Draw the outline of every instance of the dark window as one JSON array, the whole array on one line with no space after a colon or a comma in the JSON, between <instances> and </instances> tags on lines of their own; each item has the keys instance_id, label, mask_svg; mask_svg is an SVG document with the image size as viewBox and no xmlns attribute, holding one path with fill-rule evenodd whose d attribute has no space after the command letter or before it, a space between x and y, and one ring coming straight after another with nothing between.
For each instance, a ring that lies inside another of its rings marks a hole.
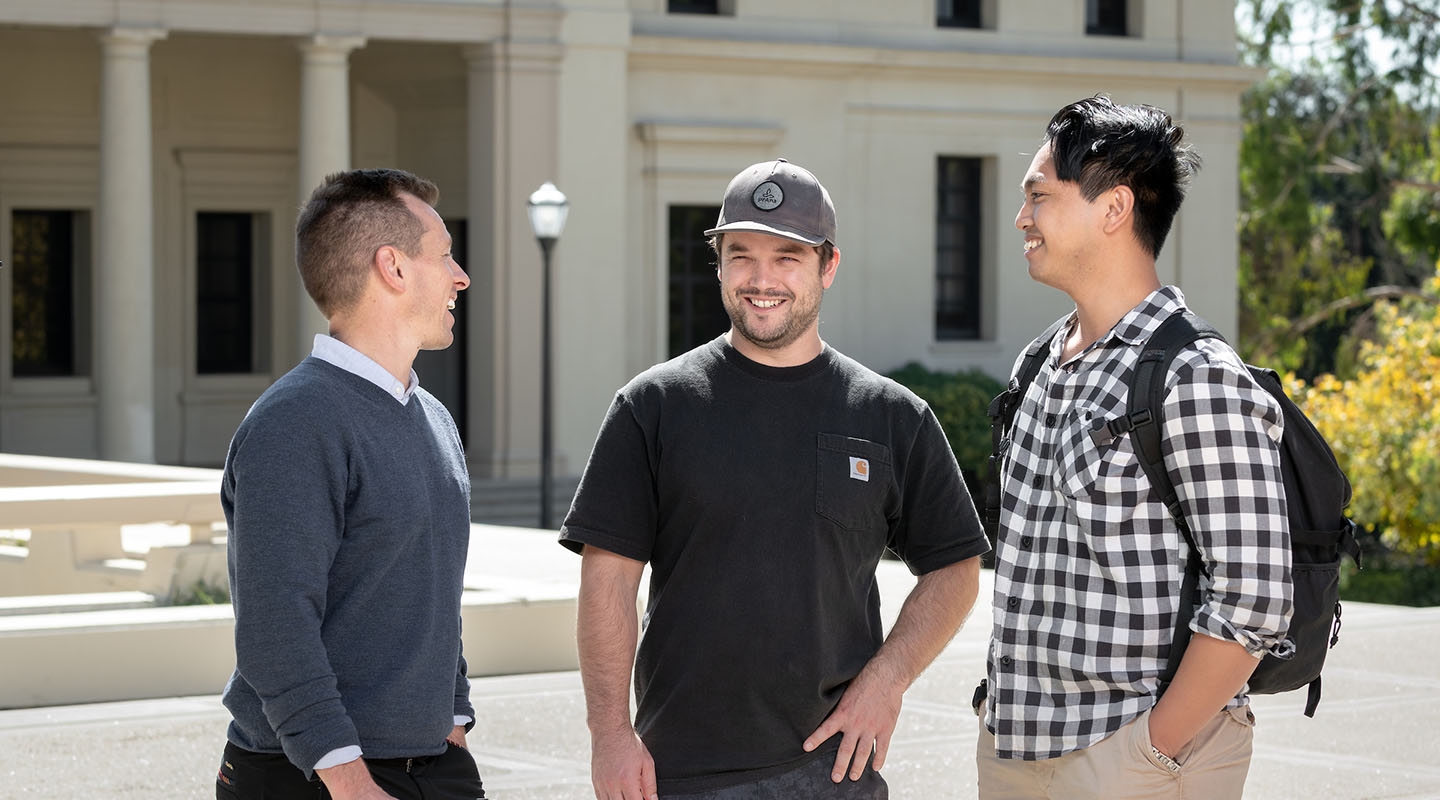
<instances>
[{"instance_id":1,"label":"dark window","mask_svg":"<svg viewBox=\"0 0 1440 800\"><path fill-rule=\"evenodd\" d=\"M937 25L942 27L981 28L981 4L980 0L936 0L936 17Z\"/></svg>"},{"instance_id":2,"label":"dark window","mask_svg":"<svg viewBox=\"0 0 1440 800\"><path fill-rule=\"evenodd\" d=\"M249 213L199 212L196 219L196 370L198 374L240 374L258 371L256 324L256 215Z\"/></svg>"},{"instance_id":3,"label":"dark window","mask_svg":"<svg viewBox=\"0 0 1440 800\"><path fill-rule=\"evenodd\" d=\"M973 340L981 337L980 312L982 216L982 159L943 156L938 159L937 179L936 262L936 290L935 327L937 340Z\"/></svg>"},{"instance_id":4,"label":"dark window","mask_svg":"<svg viewBox=\"0 0 1440 800\"><path fill-rule=\"evenodd\" d=\"M703 14L716 15L720 13L719 6L719 0L667 0L667 12L672 13Z\"/></svg>"},{"instance_id":5,"label":"dark window","mask_svg":"<svg viewBox=\"0 0 1440 800\"><path fill-rule=\"evenodd\" d=\"M88 352L89 313L88 212L63 210L13 210L12 219L11 275L12 279L12 372L15 377L42 377L88 375Z\"/></svg>"},{"instance_id":6,"label":"dark window","mask_svg":"<svg viewBox=\"0 0 1440 800\"><path fill-rule=\"evenodd\" d=\"M470 290L458 292L454 313L455 323L452 329L454 337L452 344L443 350L420 351L413 365L421 385L445 405L455 422L463 444L468 442L467 416L468 390L466 312ZM452 238L451 255L468 273L471 267L468 257L467 219L445 219L445 225Z\"/></svg>"},{"instance_id":7,"label":"dark window","mask_svg":"<svg viewBox=\"0 0 1440 800\"><path fill-rule=\"evenodd\" d=\"M1127 18L1127 0L1086 0L1086 35L1128 36Z\"/></svg>"},{"instance_id":8,"label":"dark window","mask_svg":"<svg viewBox=\"0 0 1440 800\"><path fill-rule=\"evenodd\" d=\"M722 303L715 265L717 261L702 231L713 227L719 213L719 206L670 206L668 214L669 251L668 282L669 321L668 352L672 358L716 337L729 329L730 322Z\"/></svg>"}]
</instances>

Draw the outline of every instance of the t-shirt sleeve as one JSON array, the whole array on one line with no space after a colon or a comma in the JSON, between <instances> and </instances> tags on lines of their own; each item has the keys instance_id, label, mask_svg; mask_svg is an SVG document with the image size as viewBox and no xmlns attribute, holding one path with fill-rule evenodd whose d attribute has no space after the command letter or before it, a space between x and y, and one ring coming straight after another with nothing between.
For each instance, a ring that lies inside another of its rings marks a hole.
<instances>
[{"instance_id":1,"label":"t-shirt sleeve","mask_svg":"<svg viewBox=\"0 0 1440 800\"><path fill-rule=\"evenodd\" d=\"M649 560L657 529L658 509L654 468L654 451L632 404L623 393L617 395L606 416L583 474L570 510L561 528L559 542L578 554L586 546L593 546L643 563Z\"/></svg>"},{"instance_id":2,"label":"t-shirt sleeve","mask_svg":"<svg viewBox=\"0 0 1440 800\"><path fill-rule=\"evenodd\" d=\"M990 548L971 497L947 439L933 411L927 407L903 468L901 514L892 534L890 547L906 564L913 574L920 575L987 552Z\"/></svg>"}]
</instances>

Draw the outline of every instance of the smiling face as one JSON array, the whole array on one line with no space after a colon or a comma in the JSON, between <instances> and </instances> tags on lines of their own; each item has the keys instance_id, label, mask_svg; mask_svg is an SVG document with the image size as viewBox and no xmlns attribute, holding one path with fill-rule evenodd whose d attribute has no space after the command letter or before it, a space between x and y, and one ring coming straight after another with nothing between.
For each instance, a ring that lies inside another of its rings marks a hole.
<instances>
[{"instance_id":1,"label":"smiling face","mask_svg":"<svg viewBox=\"0 0 1440 800\"><path fill-rule=\"evenodd\" d=\"M822 264L816 248L793 240L762 233L734 231L723 234L720 244L718 268L723 304L732 322L731 344L743 354L757 361L778 366L804 364L820 352L818 316L824 291L833 283L840 254L836 251L828 264Z\"/></svg>"},{"instance_id":2,"label":"smiling face","mask_svg":"<svg viewBox=\"0 0 1440 800\"><path fill-rule=\"evenodd\" d=\"M1035 155L1022 185L1024 197L1014 224L1024 235L1024 257L1029 265L1029 275L1036 281L1073 295L1071 289L1092 278L1098 265L1093 263L1097 243L1094 238L1103 225L1103 204L1085 200L1077 183L1058 180L1050 147L1048 141Z\"/></svg>"},{"instance_id":3,"label":"smiling face","mask_svg":"<svg viewBox=\"0 0 1440 800\"><path fill-rule=\"evenodd\" d=\"M414 335L419 339L419 350L437 350L447 348L453 341L454 311L457 294L470 284L468 276L453 257L451 238L440 216L432 207L413 196L405 195L403 200L424 226L419 253L404 258L408 267L406 275L407 291L411 301L409 317Z\"/></svg>"}]
</instances>

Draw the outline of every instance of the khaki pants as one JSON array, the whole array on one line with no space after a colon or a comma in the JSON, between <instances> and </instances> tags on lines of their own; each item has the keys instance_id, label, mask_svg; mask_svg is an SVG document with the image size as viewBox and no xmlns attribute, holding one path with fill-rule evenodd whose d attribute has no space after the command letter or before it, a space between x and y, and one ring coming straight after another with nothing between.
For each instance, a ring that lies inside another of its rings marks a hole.
<instances>
[{"instance_id":1,"label":"khaki pants","mask_svg":"<svg viewBox=\"0 0 1440 800\"><path fill-rule=\"evenodd\" d=\"M1035 798L1055 800L1240 800L1251 758L1254 718L1248 706L1223 711L1207 722L1194 739L1173 758L1180 764L1179 772L1173 772L1154 758L1148 732L1149 710L1098 744L1053 759L1034 761L996 758L994 736L985 728L982 709L977 754L980 800L1015 800Z\"/></svg>"}]
</instances>

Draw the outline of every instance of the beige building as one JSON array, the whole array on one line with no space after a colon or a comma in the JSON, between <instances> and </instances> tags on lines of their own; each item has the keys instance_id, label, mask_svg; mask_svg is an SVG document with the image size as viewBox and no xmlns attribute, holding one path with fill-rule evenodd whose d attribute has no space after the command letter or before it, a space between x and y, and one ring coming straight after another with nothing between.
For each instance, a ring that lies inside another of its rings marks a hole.
<instances>
[{"instance_id":1,"label":"beige building","mask_svg":"<svg viewBox=\"0 0 1440 800\"><path fill-rule=\"evenodd\" d=\"M708 254L699 239L731 175L748 164L782 155L817 172L839 207L840 275L822 311L822 335L836 347L882 372L916 359L934 368L1006 372L1017 349L1067 306L1064 297L1029 281L1013 224L1020 180L1048 117L1063 103L1098 92L1168 108L1186 123L1207 164L1160 260L1162 276L1182 284L1195 307L1227 331L1235 328L1238 97L1255 75L1237 64L1231 0L70 0L8 0L0 5L0 362L0 451L217 466L235 426L257 394L304 355L322 322L300 290L291 255L295 209L324 173L353 166L401 166L436 180L473 286L462 299L458 345L417 364L422 381L456 412L477 479L534 478L540 444L541 256L524 212L527 195L551 180L571 199L570 222L555 250L553 285L555 470L564 477L579 472L613 391L637 371L718 333L725 326Z\"/></svg>"}]
</instances>

